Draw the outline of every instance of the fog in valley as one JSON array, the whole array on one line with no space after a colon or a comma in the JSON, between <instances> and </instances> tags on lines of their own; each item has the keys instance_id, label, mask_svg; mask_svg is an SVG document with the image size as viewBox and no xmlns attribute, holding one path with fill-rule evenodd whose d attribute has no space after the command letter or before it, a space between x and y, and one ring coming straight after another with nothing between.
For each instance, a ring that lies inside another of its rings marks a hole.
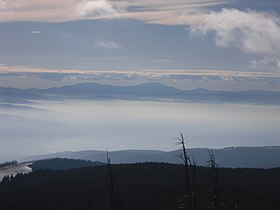
<instances>
[{"instance_id":1,"label":"fog in valley","mask_svg":"<svg viewBox=\"0 0 280 210\"><path fill-rule=\"evenodd\" d=\"M229 104L219 104L158 101L149 101L141 100L137 101L121 100L66 100L62 101L33 101L29 104L19 105L1 105L0 110L1 119L0 124L1 137L0 142L0 161L22 158L28 156L70 150L97 150L152 149L168 151L178 149L176 137L183 131L188 141L188 147L198 147L219 148L231 146L269 146L278 145L280 133L279 126L280 120L276 113L280 113L280 107L271 105Z\"/></svg>"}]
</instances>

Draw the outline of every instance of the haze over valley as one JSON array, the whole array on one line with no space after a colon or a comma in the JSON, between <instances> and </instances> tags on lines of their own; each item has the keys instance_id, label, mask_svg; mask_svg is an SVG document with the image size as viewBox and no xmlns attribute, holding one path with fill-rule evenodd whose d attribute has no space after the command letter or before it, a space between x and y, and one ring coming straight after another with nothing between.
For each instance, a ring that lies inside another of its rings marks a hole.
<instances>
[{"instance_id":1,"label":"haze over valley","mask_svg":"<svg viewBox=\"0 0 280 210\"><path fill-rule=\"evenodd\" d=\"M280 4L278 0L128 0L16 0L12 1L0 0L0 210L74 209L133 209L137 210L188 209L223 209L270 210L280 209L279 196L280 138Z\"/></svg>"}]
</instances>

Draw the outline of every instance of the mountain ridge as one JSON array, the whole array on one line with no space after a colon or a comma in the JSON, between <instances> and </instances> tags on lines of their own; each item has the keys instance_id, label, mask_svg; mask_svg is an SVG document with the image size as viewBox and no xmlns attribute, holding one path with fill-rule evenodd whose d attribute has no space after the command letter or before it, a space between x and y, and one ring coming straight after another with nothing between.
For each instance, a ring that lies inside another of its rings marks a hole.
<instances>
[{"instance_id":1,"label":"mountain ridge","mask_svg":"<svg viewBox=\"0 0 280 210\"><path fill-rule=\"evenodd\" d=\"M280 167L280 146L265 146L261 147L229 147L221 149L194 148L188 149L188 153L193 156L198 165L205 166L207 165L208 157L208 151L213 150L215 154L218 163L220 167L245 168L271 168ZM112 163L117 164L126 163L149 162L164 162L169 163L178 164L182 163L179 157L181 150L166 151L152 150L122 150L116 151L109 152L110 158ZM106 151L96 150L85 150L87 151L64 152L60 152L52 154L40 155L26 157L21 161L27 161L43 159L54 158L67 158L82 159L86 160L95 161L106 162Z\"/></svg>"},{"instance_id":2,"label":"mountain ridge","mask_svg":"<svg viewBox=\"0 0 280 210\"><path fill-rule=\"evenodd\" d=\"M70 85L59 87L55 87L44 89L31 88L27 89L7 88L0 87L0 102L19 100L46 99L63 99L67 98L74 99L100 99L104 98L121 99L146 99L157 100L159 99L191 101L206 102L242 102L257 103L276 104L280 104L280 92L276 91L258 90L229 91L221 90L210 90L201 88L189 90L183 90L179 89L159 83L144 83L132 86L121 86L107 85L96 83L80 83L78 84Z\"/></svg>"}]
</instances>

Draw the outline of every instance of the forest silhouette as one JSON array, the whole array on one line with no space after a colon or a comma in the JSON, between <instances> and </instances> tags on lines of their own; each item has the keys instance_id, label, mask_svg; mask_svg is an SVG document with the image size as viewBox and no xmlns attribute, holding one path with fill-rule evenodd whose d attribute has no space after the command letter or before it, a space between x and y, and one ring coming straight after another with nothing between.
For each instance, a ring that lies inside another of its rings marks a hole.
<instances>
[{"instance_id":1,"label":"forest silhouette","mask_svg":"<svg viewBox=\"0 0 280 210\"><path fill-rule=\"evenodd\" d=\"M107 152L107 163L61 158L36 161L30 165L34 172L27 174L18 174L14 176L5 176L0 184L0 210L16 210L20 209L37 210L53 210L58 209L81 210L123 209L132 210L168 210L187 209L191 210L208 209L216 209L273 210L280 210L280 168L267 169L237 168L221 168L216 162L214 151L208 151L208 167L197 166L195 159L189 154L183 134L177 139L182 151L180 157L183 164L173 164L154 162L148 162L132 164L111 164L110 153ZM10 162L3 166L14 163Z\"/></svg>"}]
</instances>

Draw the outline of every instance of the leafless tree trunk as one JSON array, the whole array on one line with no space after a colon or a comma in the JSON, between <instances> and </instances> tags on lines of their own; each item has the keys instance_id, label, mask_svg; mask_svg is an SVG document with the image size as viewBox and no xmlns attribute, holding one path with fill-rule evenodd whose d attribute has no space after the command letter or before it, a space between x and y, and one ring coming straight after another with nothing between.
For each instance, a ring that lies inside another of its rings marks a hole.
<instances>
[{"instance_id":1,"label":"leafless tree trunk","mask_svg":"<svg viewBox=\"0 0 280 210\"><path fill-rule=\"evenodd\" d=\"M213 196L211 206L213 209L218 210L220 209L219 200L219 193L218 188L219 180L218 165L217 165L215 157L214 152L209 150L208 152L209 158L208 162L210 167L210 177L212 182L213 188Z\"/></svg>"},{"instance_id":2,"label":"leafless tree trunk","mask_svg":"<svg viewBox=\"0 0 280 210\"><path fill-rule=\"evenodd\" d=\"M112 173L112 169L111 162L110 160L108 150L106 154L107 158L107 162L108 168L109 178L110 194L110 199L109 201L110 205L110 209L112 210L114 207L114 182Z\"/></svg>"},{"instance_id":3,"label":"leafless tree trunk","mask_svg":"<svg viewBox=\"0 0 280 210\"><path fill-rule=\"evenodd\" d=\"M185 180L187 192L187 209L195 210L196 208L196 200L194 203L194 201L196 197L195 193L196 183L194 183L194 181L196 182L196 167L193 167L189 156L187 152L185 139L182 133L180 133L180 137L179 139L178 137L179 143L182 147L182 151L181 158L182 159L184 163L185 173Z\"/></svg>"}]
</instances>

